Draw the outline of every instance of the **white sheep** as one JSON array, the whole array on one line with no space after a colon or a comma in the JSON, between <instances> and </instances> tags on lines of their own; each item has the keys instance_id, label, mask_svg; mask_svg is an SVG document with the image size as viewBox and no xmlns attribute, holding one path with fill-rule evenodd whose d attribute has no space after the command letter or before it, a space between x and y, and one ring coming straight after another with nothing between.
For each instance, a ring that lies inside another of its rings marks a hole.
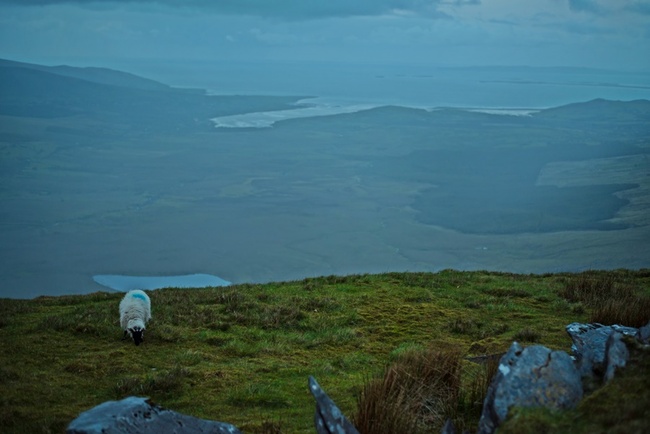
<instances>
[{"instance_id":1,"label":"white sheep","mask_svg":"<svg viewBox=\"0 0 650 434\"><path fill-rule=\"evenodd\" d=\"M151 319L151 303L147 294L141 290L130 290L121 301L119 306L120 314L120 324L124 332L123 340L130 336L133 340L136 346L142 343L146 322Z\"/></svg>"}]
</instances>

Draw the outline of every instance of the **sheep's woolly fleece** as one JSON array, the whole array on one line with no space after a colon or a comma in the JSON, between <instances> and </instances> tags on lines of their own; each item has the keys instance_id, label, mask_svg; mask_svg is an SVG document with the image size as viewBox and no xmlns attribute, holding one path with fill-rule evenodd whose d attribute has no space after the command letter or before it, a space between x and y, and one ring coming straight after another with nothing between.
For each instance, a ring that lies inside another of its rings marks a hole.
<instances>
[{"instance_id":1,"label":"sheep's woolly fleece","mask_svg":"<svg viewBox=\"0 0 650 434\"><path fill-rule=\"evenodd\" d=\"M127 293L120 303L119 309L120 311L120 324L123 330L124 330L130 334L132 329L137 328L144 331L147 320L148 322L151 318L151 303L147 294L141 290L132 290Z\"/></svg>"}]
</instances>

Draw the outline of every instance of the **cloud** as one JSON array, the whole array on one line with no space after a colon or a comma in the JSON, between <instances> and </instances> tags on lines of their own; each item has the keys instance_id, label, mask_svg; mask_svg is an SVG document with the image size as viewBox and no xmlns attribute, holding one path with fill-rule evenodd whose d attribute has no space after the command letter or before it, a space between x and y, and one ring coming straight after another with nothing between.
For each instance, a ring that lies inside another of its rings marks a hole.
<instances>
[{"instance_id":1,"label":"cloud","mask_svg":"<svg viewBox=\"0 0 650 434\"><path fill-rule=\"evenodd\" d=\"M295 19L307 19L354 16L371 16L401 14L408 13L430 15L437 11L438 5L449 5L460 6L480 4L480 0L321 0L317 1L299 0L124 0L120 2L113 0L0 0L0 4L9 4L25 6L40 6L64 4L72 4L81 6L94 7L100 5L104 7L112 6L117 7L126 5L153 6L164 6L172 8L198 9L215 13Z\"/></svg>"},{"instance_id":2,"label":"cloud","mask_svg":"<svg viewBox=\"0 0 650 434\"><path fill-rule=\"evenodd\" d=\"M650 2L645 2L639 1L632 4L626 6L625 9L631 12L637 13L643 15L650 15Z\"/></svg>"},{"instance_id":3,"label":"cloud","mask_svg":"<svg viewBox=\"0 0 650 434\"><path fill-rule=\"evenodd\" d=\"M574 0L568 0L570 10L574 12L584 12L602 16L610 16L622 13L629 13L639 15L650 15L650 0L618 0L615 2L611 1L609 2L602 0Z\"/></svg>"},{"instance_id":4,"label":"cloud","mask_svg":"<svg viewBox=\"0 0 650 434\"><path fill-rule=\"evenodd\" d=\"M578 12L586 12L598 14L603 13L601 8L596 1L592 0L569 0L569 6L571 11Z\"/></svg>"}]
</instances>

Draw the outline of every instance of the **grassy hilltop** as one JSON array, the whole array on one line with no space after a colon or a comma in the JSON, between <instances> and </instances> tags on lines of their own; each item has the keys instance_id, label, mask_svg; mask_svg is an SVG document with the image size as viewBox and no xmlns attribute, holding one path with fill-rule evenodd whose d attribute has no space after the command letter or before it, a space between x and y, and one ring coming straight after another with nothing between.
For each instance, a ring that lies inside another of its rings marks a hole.
<instances>
[{"instance_id":1,"label":"grassy hilltop","mask_svg":"<svg viewBox=\"0 0 650 434\"><path fill-rule=\"evenodd\" d=\"M536 343L569 352L571 342L563 327L574 321L644 325L650 314L650 270L623 270L566 274L524 275L446 270L438 273L402 273L321 277L296 281L202 289L164 289L150 292L153 318L145 335L145 344L138 347L121 339L118 306L122 294L100 292L81 296L41 297L31 300L0 299L0 430L4 433L62 432L77 414L105 401L133 395L148 396L162 406L195 416L232 423L247 433L313 433L314 402L307 388L307 377L312 374L347 416L361 427L374 407L386 418L402 416L401 427L413 422L409 432L437 432L447 416L471 431L475 429L492 363L475 363L484 355L503 353L514 339L526 345ZM539 412L517 413L509 432L520 432L522 428L555 432L641 431L650 424L650 365L635 352L631 364L611 384L591 394L578 409L558 416ZM396 376L411 379L409 395L427 401L409 413L400 405L410 405L389 394L389 406L367 405L385 395L384 374L390 364Z\"/></svg>"}]
</instances>

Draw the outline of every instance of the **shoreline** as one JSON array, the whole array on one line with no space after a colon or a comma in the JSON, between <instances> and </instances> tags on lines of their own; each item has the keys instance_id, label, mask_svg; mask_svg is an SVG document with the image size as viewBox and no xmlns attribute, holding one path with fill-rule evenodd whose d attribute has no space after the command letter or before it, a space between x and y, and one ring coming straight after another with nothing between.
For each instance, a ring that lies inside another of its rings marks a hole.
<instances>
[{"instance_id":1,"label":"shoreline","mask_svg":"<svg viewBox=\"0 0 650 434\"><path fill-rule=\"evenodd\" d=\"M255 112L211 118L215 128L226 128L230 129L247 128L269 128L278 122L295 119L328 116L361 112L377 108L394 106L428 111L429 112L443 110L455 110L504 116L530 116L550 107L537 108L523 107L461 107L439 106L431 107L414 105L394 104L375 104L358 102L327 103L307 102L312 99L304 99L296 102L296 109L259 112ZM320 98L312 98L316 101Z\"/></svg>"}]
</instances>

